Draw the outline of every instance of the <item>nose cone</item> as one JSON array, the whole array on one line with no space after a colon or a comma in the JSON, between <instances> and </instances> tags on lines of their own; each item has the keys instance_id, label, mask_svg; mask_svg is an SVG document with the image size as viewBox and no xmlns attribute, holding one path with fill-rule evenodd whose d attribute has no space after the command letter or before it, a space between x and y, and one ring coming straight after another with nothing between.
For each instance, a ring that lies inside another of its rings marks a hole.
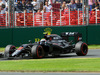
<instances>
[{"instance_id":1,"label":"nose cone","mask_svg":"<svg viewBox=\"0 0 100 75\"><path fill-rule=\"evenodd\" d=\"M21 50L16 50L13 54L12 52L12 57L18 56L21 52Z\"/></svg>"}]
</instances>

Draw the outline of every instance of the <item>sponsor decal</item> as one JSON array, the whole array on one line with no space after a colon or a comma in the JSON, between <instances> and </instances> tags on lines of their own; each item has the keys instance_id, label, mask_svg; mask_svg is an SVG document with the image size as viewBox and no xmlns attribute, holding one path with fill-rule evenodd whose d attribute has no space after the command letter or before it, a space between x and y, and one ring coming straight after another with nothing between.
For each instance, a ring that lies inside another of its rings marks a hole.
<instances>
[{"instance_id":1,"label":"sponsor decal","mask_svg":"<svg viewBox=\"0 0 100 75\"><path fill-rule=\"evenodd\" d=\"M52 29L50 28L45 28L43 34L46 34L50 35L52 31ZM41 39L42 38L35 38L35 42L39 42ZM43 37L42 39L44 39Z\"/></svg>"},{"instance_id":2,"label":"sponsor decal","mask_svg":"<svg viewBox=\"0 0 100 75\"><path fill-rule=\"evenodd\" d=\"M50 35L52 31L52 29L50 28L45 28L43 34L47 34L47 32L49 36Z\"/></svg>"},{"instance_id":3,"label":"sponsor decal","mask_svg":"<svg viewBox=\"0 0 100 75\"><path fill-rule=\"evenodd\" d=\"M16 50L20 50L24 48L23 47L20 47Z\"/></svg>"}]
</instances>

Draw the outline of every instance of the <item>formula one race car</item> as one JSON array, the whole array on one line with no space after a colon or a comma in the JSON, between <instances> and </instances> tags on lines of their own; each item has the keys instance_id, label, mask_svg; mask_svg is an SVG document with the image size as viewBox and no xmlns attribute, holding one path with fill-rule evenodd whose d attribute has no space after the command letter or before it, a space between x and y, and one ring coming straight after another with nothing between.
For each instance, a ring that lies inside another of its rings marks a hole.
<instances>
[{"instance_id":1,"label":"formula one race car","mask_svg":"<svg viewBox=\"0 0 100 75\"><path fill-rule=\"evenodd\" d=\"M60 54L75 53L79 56L83 56L87 55L88 51L88 47L86 43L82 42L82 35L80 33L76 32L64 32L60 34L62 35L61 36L54 34L50 34L52 35L45 34L44 39L42 39L38 42L33 43L30 41L29 40L29 44L22 44L17 50L16 47L13 45L7 45L5 49L4 56L7 57L18 57L23 56L21 57L26 56L28 56L34 58L40 58L47 57L49 55L55 56L59 56ZM75 40L71 40L70 42L70 37L71 37Z\"/></svg>"}]
</instances>

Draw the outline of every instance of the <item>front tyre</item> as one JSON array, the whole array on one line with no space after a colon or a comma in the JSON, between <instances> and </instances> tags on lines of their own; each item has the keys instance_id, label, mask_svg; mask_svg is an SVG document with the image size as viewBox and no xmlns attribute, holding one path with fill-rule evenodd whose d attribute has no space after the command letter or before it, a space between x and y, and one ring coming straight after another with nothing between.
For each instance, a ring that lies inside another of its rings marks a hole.
<instances>
[{"instance_id":1,"label":"front tyre","mask_svg":"<svg viewBox=\"0 0 100 75\"><path fill-rule=\"evenodd\" d=\"M88 51L88 47L86 43L79 41L81 42L76 43L75 48L76 54L79 56L83 56L87 55Z\"/></svg>"},{"instance_id":2,"label":"front tyre","mask_svg":"<svg viewBox=\"0 0 100 75\"><path fill-rule=\"evenodd\" d=\"M16 50L16 47L13 45L7 45L5 49L4 56L5 57L9 57L7 58L11 57L12 53Z\"/></svg>"},{"instance_id":3,"label":"front tyre","mask_svg":"<svg viewBox=\"0 0 100 75\"><path fill-rule=\"evenodd\" d=\"M44 54L44 51L42 46L40 45L34 45L31 50L31 56L34 58L43 58Z\"/></svg>"}]
</instances>

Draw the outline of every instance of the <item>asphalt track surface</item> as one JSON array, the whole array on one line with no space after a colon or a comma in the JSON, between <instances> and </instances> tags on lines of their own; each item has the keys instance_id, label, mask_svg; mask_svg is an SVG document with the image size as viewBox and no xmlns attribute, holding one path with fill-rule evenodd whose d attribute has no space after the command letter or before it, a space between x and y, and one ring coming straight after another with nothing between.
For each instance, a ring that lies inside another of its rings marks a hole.
<instances>
[{"instance_id":1,"label":"asphalt track surface","mask_svg":"<svg viewBox=\"0 0 100 75\"><path fill-rule=\"evenodd\" d=\"M77 56L76 53L68 54L64 55L66 56L62 55L63 57L64 58L100 58L100 49L94 49L96 50L92 49L90 50L88 50L88 54L85 56Z\"/></svg>"},{"instance_id":2,"label":"asphalt track surface","mask_svg":"<svg viewBox=\"0 0 100 75\"><path fill-rule=\"evenodd\" d=\"M100 58L100 49L94 49L96 50L92 49L90 50L88 50L88 54L85 56L77 56L76 53L73 53L61 55L58 57L47 57L42 59L54 59L63 58L61 59L66 58L66 59L69 58ZM23 58L9 58L11 59L4 58L0 58L0 61L15 60L19 60L26 59L31 59L27 57Z\"/></svg>"},{"instance_id":3,"label":"asphalt track surface","mask_svg":"<svg viewBox=\"0 0 100 75\"><path fill-rule=\"evenodd\" d=\"M81 73L79 72L80 73L76 72L72 73L74 72L70 73L71 72L63 73L59 73L61 72L57 73L59 72L55 73L54 72L46 73L34 73L20 72L0 72L0 75L100 75L100 73ZM66 58L100 58L100 49L91 50L93 49L89 50L87 55L85 56L77 56L76 53L69 54L63 55L62 55L59 57L54 58L52 57L42 58L45 59L53 59L64 58L68 59ZM0 58L0 61L6 61L9 59ZM16 58L18 59L13 59L16 60L22 60L22 58ZM27 59L27 58L26 57L26 59Z\"/></svg>"},{"instance_id":4,"label":"asphalt track surface","mask_svg":"<svg viewBox=\"0 0 100 75\"><path fill-rule=\"evenodd\" d=\"M52 73L54 72L46 73L30 73L22 72L24 73L18 72L0 72L0 75L100 75L100 73L59 73L61 72L57 73Z\"/></svg>"}]
</instances>

